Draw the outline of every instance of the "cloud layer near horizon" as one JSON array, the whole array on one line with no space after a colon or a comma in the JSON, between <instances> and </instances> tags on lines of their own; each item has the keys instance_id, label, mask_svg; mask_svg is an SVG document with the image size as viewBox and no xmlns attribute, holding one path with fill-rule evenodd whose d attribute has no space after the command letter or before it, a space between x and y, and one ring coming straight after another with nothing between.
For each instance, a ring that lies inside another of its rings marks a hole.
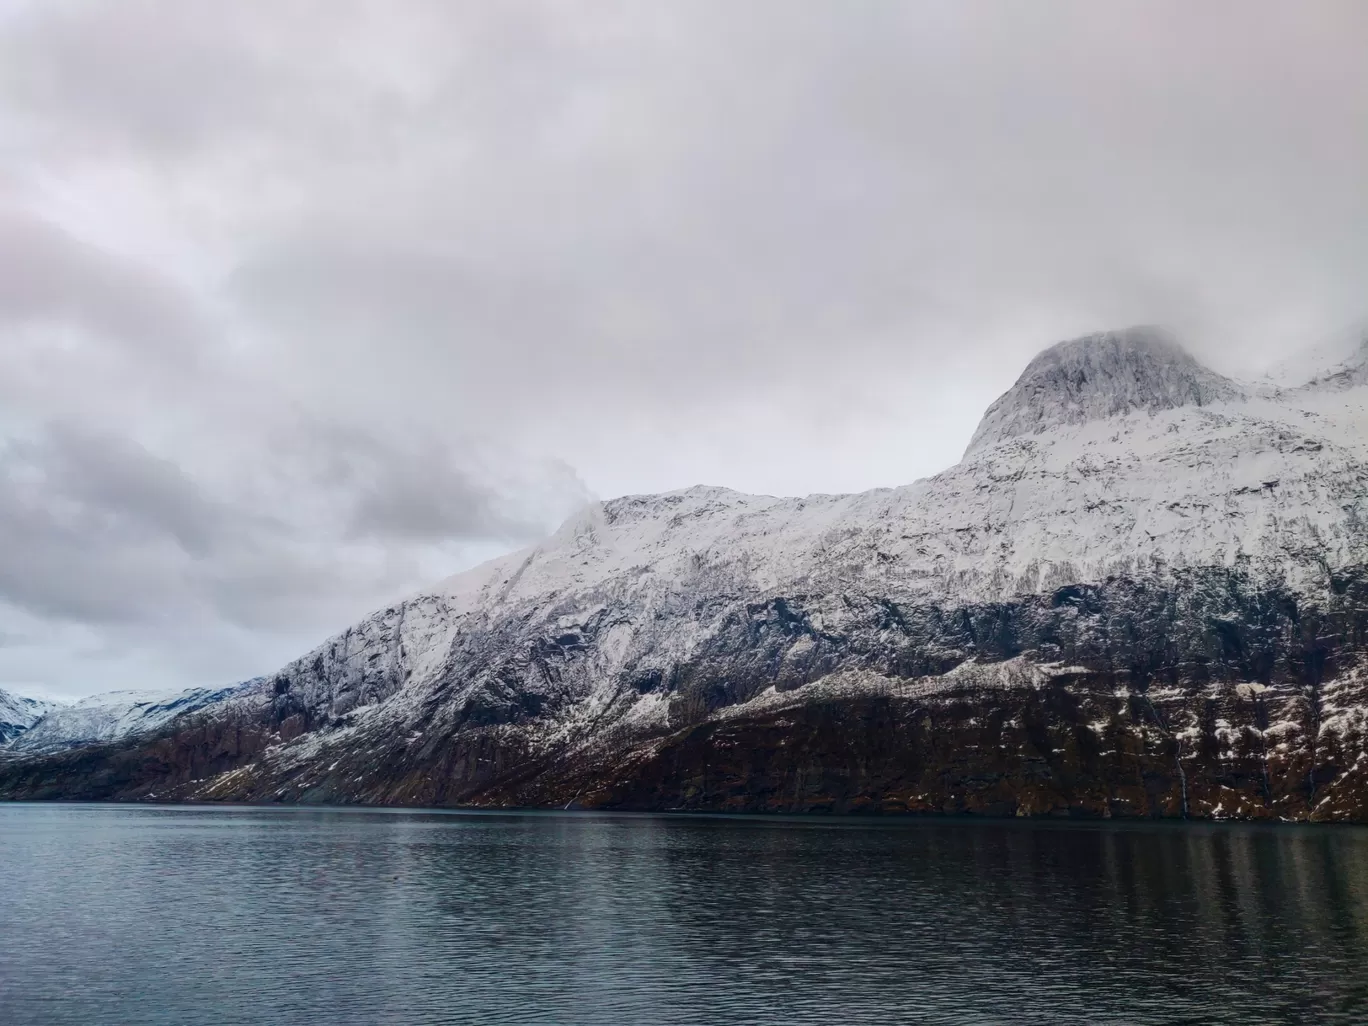
<instances>
[{"instance_id":1,"label":"cloud layer near horizon","mask_svg":"<svg viewBox=\"0 0 1368 1026\"><path fill-rule=\"evenodd\" d=\"M266 671L379 603L542 533L588 497L710 483L769 492L835 491L902 483L955 461L983 409L1050 340L1138 322L1165 322L1220 371L1251 371L1362 318L1368 251L1368 10L1360 3L873 4L549 2L0 2L0 686L72 695L116 687L214 682Z\"/></svg>"}]
</instances>

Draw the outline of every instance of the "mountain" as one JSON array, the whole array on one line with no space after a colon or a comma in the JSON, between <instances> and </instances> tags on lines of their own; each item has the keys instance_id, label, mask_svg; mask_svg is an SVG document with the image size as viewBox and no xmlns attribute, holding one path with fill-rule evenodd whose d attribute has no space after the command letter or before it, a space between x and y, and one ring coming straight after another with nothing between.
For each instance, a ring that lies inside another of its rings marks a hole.
<instances>
[{"instance_id":1,"label":"mountain","mask_svg":"<svg viewBox=\"0 0 1368 1026\"><path fill-rule=\"evenodd\" d=\"M47 714L58 707L55 703L13 694L0 688L0 747L5 746L29 730Z\"/></svg>"},{"instance_id":2,"label":"mountain","mask_svg":"<svg viewBox=\"0 0 1368 1026\"><path fill-rule=\"evenodd\" d=\"M1368 384L1368 337L1365 337L1358 346L1348 357L1316 376L1304 386L1309 389L1328 390L1341 390Z\"/></svg>"},{"instance_id":3,"label":"mountain","mask_svg":"<svg viewBox=\"0 0 1368 1026\"><path fill-rule=\"evenodd\" d=\"M1270 367L1256 384L1277 389L1301 388L1321 389L1351 386L1368 382L1368 324L1360 326L1326 339L1306 349L1294 353Z\"/></svg>"},{"instance_id":4,"label":"mountain","mask_svg":"<svg viewBox=\"0 0 1368 1026\"><path fill-rule=\"evenodd\" d=\"M1006 815L1165 816L1368 820L1368 389L1362 385L1249 388L1205 368L1163 333L1143 327L1068 341L1043 352L986 414L959 465L911 485L856 494L779 498L706 487L594 503L541 544L493 561L372 615L275 674L169 720L151 733L42 756L12 750L0 771L0 796L816 811L956 811Z\"/></svg>"},{"instance_id":5,"label":"mountain","mask_svg":"<svg viewBox=\"0 0 1368 1026\"><path fill-rule=\"evenodd\" d=\"M10 756L44 754L147 734L179 717L204 707L222 702L251 684L219 688L201 688L184 691L115 691L88 697L67 705L47 705L29 724L27 729L9 739L5 749Z\"/></svg>"},{"instance_id":6,"label":"mountain","mask_svg":"<svg viewBox=\"0 0 1368 1026\"><path fill-rule=\"evenodd\" d=\"M966 456L1014 437L1039 433L1050 428L1103 419L1134 412L1151 413L1244 398L1243 390L1234 382L1202 366L1164 332L1148 327L1085 337L1051 347L1033 359L1013 388L990 406L973 437Z\"/></svg>"}]
</instances>

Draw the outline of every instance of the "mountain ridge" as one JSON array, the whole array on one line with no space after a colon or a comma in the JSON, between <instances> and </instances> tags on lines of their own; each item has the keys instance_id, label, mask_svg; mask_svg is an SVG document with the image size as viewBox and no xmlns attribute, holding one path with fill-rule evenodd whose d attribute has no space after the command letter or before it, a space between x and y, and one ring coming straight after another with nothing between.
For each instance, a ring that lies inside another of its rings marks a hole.
<instances>
[{"instance_id":1,"label":"mountain ridge","mask_svg":"<svg viewBox=\"0 0 1368 1026\"><path fill-rule=\"evenodd\" d=\"M9 738L5 746L9 753L41 755L76 747L145 734L185 714L226 699L253 684L249 681L220 687L203 687L184 690L124 690L100 693L66 703L44 703L45 710L23 730Z\"/></svg>"},{"instance_id":2,"label":"mountain ridge","mask_svg":"<svg viewBox=\"0 0 1368 1026\"><path fill-rule=\"evenodd\" d=\"M705 486L591 504L540 544L492 561L375 613L268 677L169 721L148 747L108 740L65 756L22 760L0 777L0 795L64 794L98 785L123 796L473 804L605 804L626 807L855 808L863 801L915 811L912 791L889 798L890 781L934 762L950 784L915 783L940 809L1166 815L1234 808L1237 815L1359 817L1365 794L1355 783L1318 799L1314 776L1353 781L1317 755L1326 723L1342 744L1362 746L1363 565L1368 565L1368 416L1354 386L1260 395L1204 368L1166 337L1146 329L1084 337L1044 351L987 413L961 463L913 484L861 493L782 499ZM1233 761L1261 748L1260 770L1240 774L1237 798L1206 802L1204 772L1185 743ZM964 764L985 742L944 717L959 702L1005 724L994 744L1017 760L996 768ZM1052 761L1030 720L1042 718L1096 764L1086 788ZM797 766L785 762L801 744L779 724L806 723L823 738L820 716L836 716L831 736ZM753 743L755 765L720 790L697 772L736 759ZM1116 730L1122 769L1099 760L1088 722ZM902 755L876 780L862 767L870 740ZM1001 781L990 801L975 793L983 774ZM1049 788L1025 771L1043 758ZM1317 622L1331 643L1305 634ZM943 724L923 738L920 722Z\"/></svg>"}]
</instances>

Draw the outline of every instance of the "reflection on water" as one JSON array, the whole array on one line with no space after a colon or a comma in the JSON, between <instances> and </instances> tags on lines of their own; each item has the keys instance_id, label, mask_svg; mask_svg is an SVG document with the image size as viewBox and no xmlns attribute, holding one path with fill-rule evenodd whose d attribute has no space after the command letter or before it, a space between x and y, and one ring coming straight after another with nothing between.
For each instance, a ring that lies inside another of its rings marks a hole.
<instances>
[{"instance_id":1,"label":"reflection on water","mask_svg":"<svg viewBox=\"0 0 1368 1026\"><path fill-rule=\"evenodd\" d=\"M256 1024L299 1023L813 1024L936 1023L1364 1023L1368 1015L1368 830L1340 828L704 818L555 814L452 814L339 810L0 805L0 1022L17 1026L54 1023Z\"/></svg>"}]
</instances>

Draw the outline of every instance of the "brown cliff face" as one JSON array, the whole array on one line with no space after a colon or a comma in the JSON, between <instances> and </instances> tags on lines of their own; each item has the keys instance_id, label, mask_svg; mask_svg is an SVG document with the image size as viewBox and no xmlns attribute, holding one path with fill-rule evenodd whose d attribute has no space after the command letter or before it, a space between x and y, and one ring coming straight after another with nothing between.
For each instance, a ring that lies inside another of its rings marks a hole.
<instances>
[{"instance_id":1,"label":"brown cliff face","mask_svg":"<svg viewBox=\"0 0 1368 1026\"><path fill-rule=\"evenodd\" d=\"M4 779L8 797L318 802L359 800L378 804L565 807L747 812L964 813L996 816L1161 817L1368 821L1362 720L1322 732L1314 753L1308 742L1317 720L1314 706L1300 689L1278 687L1255 693L1246 685L1140 695L1103 676L1002 689L950 688L927 697L913 683L894 681L859 697L822 697L778 710L731 714L623 748L539 756L484 729L454 739L427 761L406 761L398 750L376 760L357 753L320 779L309 768L295 774L274 772L256 760L279 736L242 724L197 725L128 750L88 749L10 769ZM1368 707L1368 679L1355 674L1325 688L1325 700ZM366 777L360 796L335 781Z\"/></svg>"},{"instance_id":2,"label":"brown cliff face","mask_svg":"<svg viewBox=\"0 0 1368 1026\"><path fill-rule=\"evenodd\" d=\"M1302 743L1312 727L1313 712L1302 694L1287 690L1246 698L1238 692L1117 697L1107 680L1074 681L1006 692L952 691L929 699L900 695L896 684L884 696L816 702L769 715L739 717L687 729L639 755L576 780L582 806L760 812L902 813L919 812L1092 817L1169 817L1312 820L1363 819L1368 786L1357 758L1364 750L1362 727L1324 734L1314 755ZM1275 742L1256 726L1271 716L1285 725ZM1335 690L1337 699L1368 700L1368 688L1359 683L1351 697L1347 687ZM1197 724L1196 732L1171 730L1174 721ZM556 798L570 789L559 783Z\"/></svg>"},{"instance_id":3,"label":"brown cliff face","mask_svg":"<svg viewBox=\"0 0 1368 1026\"><path fill-rule=\"evenodd\" d=\"M155 737L120 743L92 745L53 755L0 762L0 797L33 800L132 800L171 799L213 777L246 764L280 737L266 725L238 717L219 719L204 717L181 723Z\"/></svg>"}]
</instances>

